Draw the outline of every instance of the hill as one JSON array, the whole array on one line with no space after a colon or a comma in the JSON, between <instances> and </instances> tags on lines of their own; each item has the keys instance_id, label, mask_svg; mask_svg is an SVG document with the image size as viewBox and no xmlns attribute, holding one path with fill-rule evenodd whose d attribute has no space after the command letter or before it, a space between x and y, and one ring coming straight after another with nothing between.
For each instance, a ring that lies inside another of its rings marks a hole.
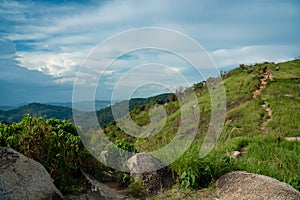
<instances>
[{"instance_id":1,"label":"hill","mask_svg":"<svg viewBox=\"0 0 300 200\"><path fill-rule=\"evenodd\" d=\"M61 106L66 107L73 108L80 111L86 112L96 110L94 109L98 110L102 109L110 105L111 103L111 101L107 100L95 100L95 107L90 106L92 105L91 102L85 101L79 102L75 102L74 104L71 102L53 102L45 103L48 105ZM112 105L114 103L113 101Z\"/></svg>"},{"instance_id":2,"label":"hill","mask_svg":"<svg viewBox=\"0 0 300 200\"><path fill-rule=\"evenodd\" d=\"M269 176L293 185L296 189L300 190L300 146L298 141L291 141L285 138L300 136L300 103L300 60L294 60L277 64L268 62L246 66L242 64L237 68L222 74L226 92L226 117L224 127L221 134L217 139L214 149L204 158L199 157L200 149L207 134L211 117L211 98L204 81L194 85L193 89L197 93L199 106L201 114L199 126L196 137L189 149L177 160L171 164L171 168L178 176L178 184L184 187L196 189L207 187L223 174L233 170L243 170L252 173L257 173ZM168 115L166 122L160 131L155 134L145 138L135 138L125 133L113 122L101 131L108 136L112 142L123 140L136 148L138 152L153 152L170 143L176 135L181 123L181 109L178 101L174 101L163 105ZM144 126L150 124L149 112L152 106L149 104L131 111L130 116L137 124ZM154 127L150 127L139 135L147 135ZM236 151L241 155L238 159L234 159L232 154ZM161 199L165 199L170 193L166 192L166 197L162 195ZM189 132L185 128L182 132Z\"/></svg>"},{"instance_id":3,"label":"hill","mask_svg":"<svg viewBox=\"0 0 300 200\"><path fill-rule=\"evenodd\" d=\"M2 107L6 109L0 110L0 120L1 120L7 123L18 122L22 119L25 114L28 114L34 117L42 117L46 119L52 118L61 119L70 119L73 117L72 108L72 103L51 103L47 104L35 103L32 103L15 108L7 107ZM127 104L129 105L129 111L133 110L139 106L144 105L152 101L161 102L165 102L169 94L163 94L155 96L146 98L133 98L129 100L125 100L114 104L109 106L110 101L103 100L99 100L95 101L95 107L100 109L96 111L101 126L104 126L113 121L115 121L111 111L111 106L117 107L121 107ZM86 102L76 102L75 105L76 110L84 115L84 111L89 112L86 110L93 110L85 105L91 105Z\"/></svg>"},{"instance_id":4,"label":"hill","mask_svg":"<svg viewBox=\"0 0 300 200\"><path fill-rule=\"evenodd\" d=\"M54 118L59 119L70 119L72 116L72 109L68 107L58 106L36 103L30 103L30 104L18 107L10 110L0 111L0 120L1 120L7 123L17 122L21 121L24 115L28 114L34 117L42 117L46 119Z\"/></svg>"},{"instance_id":5,"label":"hill","mask_svg":"<svg viewBox=\"0 0 300 200\"><path fill-rule=\"evenodd\" d=\"M167 101L169 94L162 94L160 95L154 96L146 98L132 98L132 99L119 102L111 106L109 106L103 109L101 109L96 113L98 118L99 123L101 126L105 126L114 121L114 117L112 113L112 109L123 108L127 105L128 105L128 110L131 111L139 107L150 103L151 102L159 103L161 104ZM121 114L123 113L119 114L119 117L123 117L125 114Z\"/></svg>"},{"instance_id":6,"label":"hill","mask_svg":"<svg viewBox=\"0 0 300 200\"><path fill-rule=\"evenodd\" d=\"M120 128L113 120L110 109L96 112L103 129L99 130L91 129L84 135L86 144L95 147L100 144L99 135L104 134L110 139L111 143L105 145L109 146L114 145L124 150L135 152L154 152L170 144L180 131L182 141L191 132L190 125L195 125L197 131L196 135L188 149L174 162L169 166L176 179L176 183L173 188L151 198L152 199L195 199L202 197L216 198L215 190L215 181L225 173L236 170L265 175L287 183L300 191L300 142L294 139L300 136L300 103L300 59L287 62L277 63L266 62L252 65L241 65L237 68L222 74L226 95L226 113L224 125L220 135L212 140L214 144L213 149L204 157L200 157L199 154L205 138L209 133L210 122L212 117L218 117L218 113L212 113L211 97L209 91L208 84L214 82L217 78L210 78L206 81L198 83L180 93L175 99L173 94L163 94L161 99L154 97L143 99L134 99L129 102L129 113L122 113L118 116L121 123L128 115L138 125L146 127L138 135L147 137L134 137ZM69 173L68 177L72 180L80 178L80 168L83 167L101 180L105 170L110 175L109 179L127 188L132 195L145 195L143 186L141 182L133 182L128 173L113 170L96 161L74 160L74 155L80 154L84 158L87 153L75 131L75 127L67 121L34 119L27 116L19 123L10 125L0 124L0 144L17 148L21 151L27 150L32 156L36 156L35 147L41 148L40 140L46 145L53 145L52 149L59 150L50 156L46 153L49 148L45 145L42 156L50 157L45 160L40 158L55 176L56 183L62 185L63 191L70 191L64 175L71 169L76 170L76 173ZM196 93L200 116L199 122L192 119L185 120L186 123L182 127L182 114L187 108L190 112L196 105L180 106L179 100L188 90ZM166 121L161 120L162 128L152 134L155 127L151 125L150 113L159 111L157 103L166 110ZM74 182L72 187L75 192L82 188L82 183ZM51 170L52 165L51 161L59 161L55 170ZM107 153L114 155L119 152L108 149ZM45 135L41 137L36 130L43 130ZM171 150L176 152L179 146L173 145ZM83 114L83 119L89 124L89 119ZM57 170L62 168L65 170L56 175ZM51 142L56 140L60 141L64 145ZM69 145L69 140L77 143ZM22 137L14 132L23 133ZM113 106L122 106L121 102ZM70 152L71 153L64 156L59 155ZM212 87L213 91L219 87ZM68 160L70 165L66 165ZM104 152L96 152L100 154Z\"/></svg>"}]
</instances>

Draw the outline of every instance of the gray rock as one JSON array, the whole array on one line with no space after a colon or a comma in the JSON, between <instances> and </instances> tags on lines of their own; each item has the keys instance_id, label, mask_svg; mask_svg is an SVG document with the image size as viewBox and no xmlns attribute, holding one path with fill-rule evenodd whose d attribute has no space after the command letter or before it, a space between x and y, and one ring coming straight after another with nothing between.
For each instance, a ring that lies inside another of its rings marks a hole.
<instances>
[{"instance_id":1,"label":"gray rock","mask_svg":"<svg viewBox=\"0 0 300 200\"><path fill-rule=\"evenodd\" d=\"M44 167L39 163L29 158L28 158L12 149L0 147L0 199L13 200L22 200L26 199L35 200L42 200L40 199L50 200L63 199L63 197L59 190L54 186L52 179Z\"/></svg>"},{"instance_id":2,"label":"gray rock","mask_svg":"<svg viewBox=\"0 0 300 200\"><path fill-rule=\"evenodd\" d=\"M241 171L234 171L236 172L231 172L224 175L219 178L216 183L217 189L216 189L218 196L220 200L272 200L300 200L300 193L288 184L284 183L272 178L263 175L253 174Z\"/></svg>"},{"instance_id":3,"label":"gray rock","mask_svg":"<svg viewBox=\"0 0 300 200\"><path fill-rule=\"evenodd\" d=\"M108 156L109 158L108 151L106 150L104 151L102 151L99 158L100 160L103 164L107 165L108 161Z\"/></svg>"},{"instance_id":4,"label":"gray rock","mask_svg":"<svg viewBox=\"0 0 300 200\"><path fill-rule=\"evenodd\" d=\"M160 160L156 158L149 154L144 153L140 153L133 156L126 162L125 166L130 172L136 181L140 180L146 189L149 195L154 195L160 192L162 192L163 189L167 189L171 188L175 181L174 175L173 174L171 170Z\"/></svg>"},{"instance_id":5,"label":"gray rock","mask_svg":"<svg viewBox=\"0 0 300 200\"><path fill-rule=\"evenodd\" d=\"M241 152L239 151L233 151L231 154L232 159L233 158L237 158L242 156Z\"/></svg>"},{"instance_id":6,"label":"gray rock","mask_svg":"<svg viewBox=\"0 0 300 200\"><path fill-rule=\"evenodd\" d=\"M288 97L295 97L291 94L286 94L283 96Z\"/></svg>"}]
</instances>

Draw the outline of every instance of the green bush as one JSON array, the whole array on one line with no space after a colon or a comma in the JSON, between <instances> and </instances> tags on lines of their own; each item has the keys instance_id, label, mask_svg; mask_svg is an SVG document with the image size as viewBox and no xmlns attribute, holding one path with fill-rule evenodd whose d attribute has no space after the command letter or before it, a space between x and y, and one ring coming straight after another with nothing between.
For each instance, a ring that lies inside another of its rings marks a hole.
<instances>
[{"instance_id":1,"label":"green bush","mask_svg":"<svg viewBox=\"0 0 300 200\"><path fill-rule=\"evenodd\" d=\"M75 126L67 121L54 119L45 120L42 118L33 118L29 115L25 115L21 122L8 125L4 124L0 124L0 142L1 146L9 147L41 163L47 170L54 180L54 184L64 193L71 193L84 190L84 184L81 178L82 175L80 170L83 163L88 159L94 159L85 148L81 142L80 138L77 134Z\"/></svg>"},{"instance_id":2,"label":"green bush","mask_svg":"<svg viewBox=\"0 0 300 200\"><path fill-rule=\"evenodd\" d=\"M289 184L299 191L300 191L300 177L291 177L293 178L288 178L290 179L286 182Z\"/></svg>"},{"instance_id":3,"label":"green bush","mask_svg":"<svg viewBox=\"0 0 300 200\"><path fill-rule=\"evenodd\" d=\"M137 197L145 197L147 194L147 192L141 181L137 181L133 182L128 186L129 192L132 196Z\"/></svg>"}]
</instances>

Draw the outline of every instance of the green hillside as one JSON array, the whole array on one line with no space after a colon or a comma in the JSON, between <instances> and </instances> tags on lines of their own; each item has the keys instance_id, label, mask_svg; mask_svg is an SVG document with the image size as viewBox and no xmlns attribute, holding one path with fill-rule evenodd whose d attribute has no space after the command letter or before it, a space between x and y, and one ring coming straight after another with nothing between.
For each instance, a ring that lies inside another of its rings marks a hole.
<instances>
[{"instance_id":1,"label":"green hillside","mask_svg":"<svg viewBox=\"0 0 300 200\"><path fill-rule=\"evenodd\" d=\"M199 159L199 152L209 125L211 114L211 100L206 86L202 83L195 84L194 88L198 96L199 107L201 112L201 117L197 136L188 151L175 162L171 164L171 168L178 174L178 184L184 187L198 189L208 186L221 175L231 170L244 170L249 172L263 174L291 184L297 189L300 190L300 146L298 141L285 141L286 136L300 136L300 60L295 60L278 64L265 62L265 63L248 66L243 65L222 75L226 91L227 110L224 128L213 150L203 159ZM160 132L148 138L138 139L127 135L114 124L106 127L103 131L112 141L118 141L123 138L140 152L150 152L161 148L170 142L175 136L179 127L181 114L178 101L174 101L164 106L168 114L167 120ZM151 105L131 111L131 117L138 125L145 125L150 122L149 113ZM230 154L234 151L241 151L243 156L238 159L231 159Z\"/></svg>"},{"instance_id":2,"label":"green hillside","mask_svg":"<svg viewBox=\"0 0 300 200\"><path fill-rule=\"evenodd\" d=\"M198 125L197 134L191 145L183 155L169 166L176 176L176 184L172 189L150 198L155 199L174 199L174 195L179 199L194 199L200 194L215 196L214 192L215 182L224 173L235 170L239 170L266 175L287 183L300 191L300 142L292 139L300 136L300 59L281 63L264 63L247 66L242 64L237 68L223 74L222 75L226 93L226 116L223 129L211 152L202 159L198 156L205 137L207 134L211 117L211 99L207 86L210 81L214 82L215 78L211 78L205 82L200 82L178 94L177 98L172 94L165 94L161 96L129 102L130 117L139 125L144 126L150 124L149 112L156 112L157 104L164 107L167 117L165 122L159 132L144 138L137 138L124 133L113 119L110 109L96 113L103 130L90 129L89 133L105 134L116 146L125 150L136 152L151 152L159 149L170 143L176 136L182 121L181 115L185 109L190 109L192 105L181 108L178 99L188 91L194 90L196 94L200 113L200 121ZM0 138L1 146L9 146L29 156L40 155L35 153L34 149L40 149L42 144L48 146L42 148L44 153L35 159L43 163L55 178L55 182L63 192L70 193L82 192L86 189L83 183L75 178L80 175L82 168L101 180L101 171L107 171L113 174L120 185L127 187L132 194L142 191L141 184L133 183L128 174L109 169L102 164L92 159L80 141L73 125L66 121L54 120L46 120L26 116L20 123L9 125L0 123ZM182 130L182 134L190 134L190 125L196 121L190 120ZM140 136L148 135L154 127L149 126ZM232 152L238 151L242 154L237 158L233 158ZM51 162L56 160L57 155L60 159L53 169ZM55 149L54 155L45 153L47 149ZM91 143L98 144L97 137L91 137ZM63 177L70 167L74 171ZM65 182L65 177L72 181L72 187L70 182ZM77 159L73 160L72 156L77 155ZM63 171L56 172L60 167ZM125 114L119 120L124 120ZM91 135L85 134L86 139ZM177 147L173 146L175 152ZM60 156L64 154L68 156Z\"/></svg>"}]
</instances>

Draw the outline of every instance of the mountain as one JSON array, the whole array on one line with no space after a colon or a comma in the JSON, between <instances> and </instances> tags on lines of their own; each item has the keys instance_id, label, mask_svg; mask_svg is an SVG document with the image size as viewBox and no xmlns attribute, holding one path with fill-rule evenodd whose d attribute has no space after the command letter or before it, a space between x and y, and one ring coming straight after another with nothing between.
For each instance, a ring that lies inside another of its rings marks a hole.
<instances>
[{"instance_id":1,"label":"mountain","mask_svg":"<svg viewBox=\"0 0 300 200\"><path fill-rule=\"evenodd\" d=\"M10 109L10 107L3 107L7 110L0 110L0 120L9 123L18 122L22 119L25 114L29 114L34 117L42 117L46 119L52 118L61 119L70 119L73 117L72 108L72 103L52 103L48 104L34 103L29 103L31 104L24 105L16 108ZM101 108L96 111L99 121L102 126L114 121L114 117L111 111L111 106L118 107L122 107L129 102L129 112L137 107L148 103L154 100L158 102L163 102L167 100L168 94L162 94L156 96L145 98L134 98L129 100L125 100L114 104L115 105L109 105L111 101L105 100L98 100L94 103L96 108ZM88 106L91 102L78 102L74 104L74 106L78 112L85 116L83 111L87 112L93 109Z\"/></svg>"},{"instance_id":2,"label":"mountain","mask_svg":"<svg viewBox=\"0 0 300 200\"><path fill-rule=\"evenodd\" d=\"M0 106L0 111L5 111L10 110L16 107L14 106Z\"/></svg>"},{"instance_id":3,"label":"mountain","mask_svg":"<svg viewBox=\"0 0 300 200\"><path fill-rule=\"evenodd\" d=\"M8 123L17 122L18 122L22 119L25 114L29 114L34 117L42 117L46 119L52 118L61 119L70 119L72 116L72 109L68 107L58 106L36 103L29 103L31 104L21 106L13 109L8 110L0 111L0 120L1 120Z\"/></svg>"},{"instance_id":4,"label":"mountain","mask_svg":"<svg viewBox=\"0 0 300 200\"><path fill-rule=\"evenodd\" d=\"M96 113L98 118L99 124L102 126L104 126L114 121L114 117L112 113L112 109L117 110L123 110L126 105L128 105L128 111L131 111L137 108L137 107L145 105L151 102L152 101L154 101L158 103L165 103L169 95L169 93L165 93L167 94L163 94L146 98L133 98L129 100L125 100L117 103L113 105L100 110ZM123 116L127 113L126 112L122 113L118 113L118 118L124 117Z\"/></svg>"},{"instance_id":5,"label":"mountain","mask_svg":"<svg viewBox=\"0 0 300 200\"><path fill-rule=\"evenodd\" d=\"M104 108L110 105L110 104L114 104L116 102L112 102L109 100L96 100L95 103L95 107L92 107L92 102L90 101L84 101L72 103L73 102L49 102L45 104L57 106L62 106L72 108L72 107L77 110L86 112L88 111L99 110Z\"/></svg>"}]
</instances>

